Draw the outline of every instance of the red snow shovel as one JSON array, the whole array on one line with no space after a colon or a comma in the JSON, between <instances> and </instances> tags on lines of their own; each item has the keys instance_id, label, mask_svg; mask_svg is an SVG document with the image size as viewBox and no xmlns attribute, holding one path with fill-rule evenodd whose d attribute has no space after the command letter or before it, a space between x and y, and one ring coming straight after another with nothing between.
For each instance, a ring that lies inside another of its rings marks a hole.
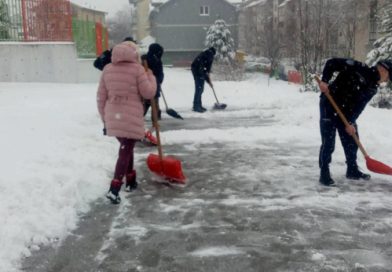
<instances>
[{"instance_id":1,"label":"red snow shovel","mask_svg":"<svg viewBox=\"0 0 392 272\"><path fill-rule=\"evenodd\" d=\"M376 173L388 175L392 175L392 168L387 165L383 163L373 159L368 155L358 137L355 133L352 136L364 156L366 160L366 164L368 169L369 170ZM332 105L335 110L336 111L346 127L350 125L343 113L338 106L331 95L328 93L324 93L324 94ZM314 77L318 84L322 83L321 82L321 79L317 76Z\"/></svg>"},{"instance_id":2,"label":"red snow shovel","mask_svg":"<svg viewBox=\"0 0 392 272\"><path fill-rule=\"evenodd\" d=\"M169 181L181 184L185 184L186 177L184 175L182 171L181 162L173 157L171 156L163 156L162 148L160 138L160 134L158 121L156 101L153 98L151 101L152 105L153 123L156 130L158 153L158 155L154 154L149 154L147 161L147 165L150 170L154 173L160 176Z\"/></svg>"}]
</instances>

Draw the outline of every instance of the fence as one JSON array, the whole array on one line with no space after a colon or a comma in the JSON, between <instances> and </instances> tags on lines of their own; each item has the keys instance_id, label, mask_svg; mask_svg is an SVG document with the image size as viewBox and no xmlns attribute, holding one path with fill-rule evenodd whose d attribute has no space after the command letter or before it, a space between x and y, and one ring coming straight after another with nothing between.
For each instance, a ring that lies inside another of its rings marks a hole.
<instances>
[{"instance_id":1,"label":"fence","mask_svg":"<svg viewBox=\"0 0 392 272\"><path fill-rule=\"evenodd\" d=\"M78 57L83 58L90 58L100 54L108 48L108 34L106 28L100 23L77 19L72 13L71 4L69 0L0 0L0 41L20 41L24 42L41 41L45 42L66 41L74 41L77 49Z\"/></svg>"},{"instance_id":2,"label":"fence","mask_svg":"<svg viewBox=\"0 0 392 272\"><path fill-rule=\"evenodd\" d=\"M72 41L72 21L71 6L69 0L0 0L0 40L13 41L23 41L27 42L32 41Z\"/></svg>"},{"instance_id":3,"label":"fence","mask_svg":"<svg viewBox=\"0 0 392 272\"><path fill-rule=\"evenodd\" d=\"M88 58L96 56L96 36L95 38L96 33L95 24L96 23L82 20L74 19L72 20L73 30L73 34L74 40L79 57L84 58Z\"/></svg>"}]
</instances>

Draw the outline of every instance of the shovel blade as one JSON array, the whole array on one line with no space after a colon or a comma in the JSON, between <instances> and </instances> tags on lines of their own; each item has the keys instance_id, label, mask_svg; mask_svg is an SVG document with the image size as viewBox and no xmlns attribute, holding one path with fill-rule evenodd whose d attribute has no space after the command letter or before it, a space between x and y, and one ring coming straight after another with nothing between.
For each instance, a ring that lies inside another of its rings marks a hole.
<instances>
[{"instance_id":1,"label":"shovel blade","mask_svg":"<svg viewBox=\"0 0 392 272\"><path fill-rule=\"evenodd\" d=\"M183 120L183 118L174 110L170 108L168 109L167 109L166 113L170 116L174 118Z\"/></svg>"},{"instance_id":2,"label":"shovel blade","mask_svg":"<svg viewBox=\"0 0 392 272\"><path fill-rule=\"evenodd\" d=\"M155 154L149 154L147 161L147 165L150 170L154 173L164 178L181 184L185 184L186 177L183 175L182 169L181 162L173 157L169 156L165 156L160 159L159 155Z\"/></svg>"},{"instance_id":3,"label":"shovel blade","mask_svg":"<svg viewBox=\"0 0 392 272\"><path fill-rule=\"evenodd\" d=\"M389 166L383 163L373 159L368 156L366 158L365 156L367 168L371 171L377 173L387 175L392 175L392 168Z\"/></svg>"},{"instance_id":4,"label":"shovel blade","mask_svg":"<svg viewBox=\"0 0 392 272\"><path fill-rule=\"evenodd\" d=\"M227 104L221 103L215 103L213 109L218 110L224 110L227 106Z\"/></svg>"}]
</instances>

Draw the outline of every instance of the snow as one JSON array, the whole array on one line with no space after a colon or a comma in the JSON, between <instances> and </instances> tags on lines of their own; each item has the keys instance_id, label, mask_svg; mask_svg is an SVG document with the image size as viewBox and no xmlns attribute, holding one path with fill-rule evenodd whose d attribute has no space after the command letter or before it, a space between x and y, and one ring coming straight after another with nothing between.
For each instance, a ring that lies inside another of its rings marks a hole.
<instances>
[{"instance_id":1,"label":"snow","mask_svg":"<svg viewBox=\"0 0 392 272\"><path fill-rule=\"evenodd\" d=\"M221 256L232 255L236 255L245 254L238 249L233 247L208 247L210 248L205 248L197 250L191 253L191 255L199 257L206 257Z\"/></svg>"},{"instance_id":2,"label":"snow","mask_svg":"<svg viewBox=\"0 0 392 272\"><path fill-rule=\"evenodd\" d=\"M0 188L0 213L1 217L0 232L0 271L18 271L21 259L42 246L63 239L77 226L80 215L88 211L90 203L104 196L111 177L118 147L115 140L102 136L102 125L96 109L96 84L0 83L0 132L2 136L0 160L1 165ZM260 122L250 127L245 126L201 129L196 132L184 129L166 131L161 134L164 144L182 143L192 150L204 143L229 143L251 149L258 148L268 148L265 143L280 143L306 147L320 145L318 121L318 93L299 93L299 85L291 85L286 82L271 80L269 87L265 75L255 74L241 82L215 82L215 88L220 101L229 105L228 110L220 112L209 111L202 115L191 111L194 85L190 71L181 69L165 68L165 81L162 88L171 107L179 111L184 118L196 116L202 120L209 120L213 117L257 117ZM234 197L219 201L226 206L251 205L263 210L288 209L293 206L320 207L348 212L362 206L364 200L369 201L365 208L390 207L392 198L381 192L355 192L341 196L337 190L311 195L302 186L289 186L290 194L309 195L305 198L281 199L256 198L238 199ZM373 108L368 106L359 119L361 139L369 154L388 164L392 163L392 150L390 118L391 111ZM196 249L192 254L201 257L243 254L240 248L230 247L210 247ZM113 228L112 239L125 234L139 239L145 235L146 229L135 224L126 229ZM278 173L272 166L269 171L261 173L256 169L244 169L240 175L255 181L260 175L281 176L292 172L289 165L286 173ZM344 155L338 139L333 161L336 174L344 173ZM206 85L202 103L209 107L215 103L212 93ZM323 262L325 257L321 252L313 252L311 257L314 261ZM167 212L183 206L166 206L162 203L162 212ZM204 205L205 200L199 199L185 205ZM392 224L392 220L375 223L375 227ZM364 251L359 253L374 258L376 262L381 263L376 257ZM263 121L273 120L274 126L264 126ZM186 228L199 228L197 223L182 226ZM359 165L364 166L364 160L359 153ZM126 208L127 202L120 205L120 213ZM110 246L110 240L102 248L101 252ZM136 162L141 163L139 159L142 155L136 154ZM104 259L103 253L96 258ZM305 156L300 153L297 158Z\"/></svg>"}]
</instances>

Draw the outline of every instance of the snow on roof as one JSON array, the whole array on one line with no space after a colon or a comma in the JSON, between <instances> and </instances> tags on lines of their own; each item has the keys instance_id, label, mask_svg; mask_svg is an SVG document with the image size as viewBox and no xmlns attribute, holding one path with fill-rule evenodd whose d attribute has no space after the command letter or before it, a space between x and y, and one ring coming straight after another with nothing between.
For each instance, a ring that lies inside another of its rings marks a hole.
<instances>
[{"instance_id":1,"label":"snow on roof","mask_svg":"<svg viewBox=\"0 0 392 272\"><path fill-rule=\"evenodd\" d=\"M97 9L97 7L93 5L88 3L84 0L70 0L70 2L74 4L83 8L95 11L104 13L108 13L109 12L105 11Z\"/></svg>"},{"instance_id":2,"label":"snow on roof","mask_svg":"<svg viewBox=\"0 0 392 272\"><path fill-rule=\"evenodd\" d=\"M162 4L167 2L169 0L152 0L151 2L154 4ZM238 4L242 2L244 0L226 0L226 1L231 3L232 4Z\"/></svg>"},{"instance_id":3,"label":"snow on roof","mask_svg":"<svg viewBox=\"0 0 392 272\"><path fill-rule=\"evenodd\" d=\"M250 2L249 4L245 6L245 8L249 8L260 4L261 5L265 4L266 2L266 0L258 0L256 1Z\"/></svg>"},{"instance_id":4,"label":"snow on roof","mask_svg":"<svg viewBox=\"0 0 392 272\"><path fill-rule=\"evenodd\" d=\"M283 7L285 5L292 0L285 0L284 2L279 5L279 7Z\"/></svg>"}]
</instances>

